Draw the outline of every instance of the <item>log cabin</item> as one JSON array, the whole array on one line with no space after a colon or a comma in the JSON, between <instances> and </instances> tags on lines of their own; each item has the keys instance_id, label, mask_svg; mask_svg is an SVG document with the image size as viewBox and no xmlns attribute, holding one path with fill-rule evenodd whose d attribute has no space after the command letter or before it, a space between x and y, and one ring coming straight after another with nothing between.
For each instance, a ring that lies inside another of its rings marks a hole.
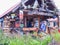
<instances>
[{"instance_id":1,"label":"log cabin","mask_svg":"<svg viewBox=\"0 0 60 45\"><path fill-rule=\"evenodd\" d=\"M53 3L53 1L51 0L42 0L44 1L40 0L31 0L33 1L29 0L22 0L21 3L16 6L12 9L10 9L12 10L2 16L1 18L0 16L0 27L3 31L4 29L4 32L8 32L12 31L16 32L17 31L18 32L19 31L23 32L21 31L25 32L28 31L26 32L33 31L38 32L40 29L40 25L41 21L45 21L46 23L46 28L47 34L49 32L48 29L47 21L46 20L50 18L53 18L53 16L56 16L57 19L58 15L56 12L57 12L57 9ZM58 24L57 23L57 25L58 25Z\"/></svg>"}]
</instances>

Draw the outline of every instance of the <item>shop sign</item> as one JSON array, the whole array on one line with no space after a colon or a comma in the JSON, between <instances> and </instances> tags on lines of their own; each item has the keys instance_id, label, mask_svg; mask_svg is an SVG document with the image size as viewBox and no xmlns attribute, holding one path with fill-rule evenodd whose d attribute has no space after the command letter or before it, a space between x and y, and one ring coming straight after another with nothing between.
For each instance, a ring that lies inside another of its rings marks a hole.
<instances>
[{"instance_id":1,"label":"shop sign","mask_svg":"<svg viewBox=\"0 0 60 45\"><path fill-rule=\"evenodd\" d=\"M15 16L15 14L11 14L11 17L14 18Z\"/></svg>"}]
</instances>

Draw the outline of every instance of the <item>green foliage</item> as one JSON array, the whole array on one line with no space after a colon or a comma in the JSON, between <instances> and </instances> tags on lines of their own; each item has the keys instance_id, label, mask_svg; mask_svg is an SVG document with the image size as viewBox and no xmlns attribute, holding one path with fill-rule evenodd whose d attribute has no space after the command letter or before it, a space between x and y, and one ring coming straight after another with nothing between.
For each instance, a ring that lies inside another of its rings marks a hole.
<instances>
[{"instance_id":1,"label":"green foliage","mask_svg":"<svg viewBox=\"0 0 60 45\"><path fill-rule=\"evenodd\" d=\"M31 35L26 36L28 35L24 35L19 38L17 37L9 37L2 34L0 34L0 44L7 45L48 45L48 44L51 40L50 36L49 35L45 37L45 38L40 40L40 38L38 37L34 37L36 38L29 36Z\"/></svg>"},{"instance_id":2,"label":"green foliage","mask_svg":"<svg viewBox=\"0 0 60 45\"><path fill-rule=\"evenodd\" d=\"M60 34L57 30L55 33L56 34L52 34L53 38L57 41L60 42Z\"/></svg>"},{"instance_id":3,"label":"green foliage","mask_svg":"<svg viewBox=\"0 0 60 45\"><path fill-rule=\"evenodd\" d=\"M45 37L41 42L41 45L49 45L47 44L51 42L51 37L48 35L46 36Z\"/></svg>"}]
</instances>

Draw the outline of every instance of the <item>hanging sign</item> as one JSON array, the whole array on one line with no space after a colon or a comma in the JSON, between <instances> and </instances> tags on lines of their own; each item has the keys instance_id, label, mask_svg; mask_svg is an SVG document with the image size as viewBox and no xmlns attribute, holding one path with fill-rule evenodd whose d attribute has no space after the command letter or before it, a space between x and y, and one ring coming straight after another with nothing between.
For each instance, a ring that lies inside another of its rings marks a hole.
<instances>
[{"instance_id":1,"label":"hanging sign","mask_svg":"<svg viewBox=\"0 0 60 45\"><path fill-rule=\"evenodd\" d=\"M11 14L11 17L14 18L15 16L15 14Z\"/></svg>"},{"instance_id":2,"label":"hanging sign","mask_svg":"<svg viewBox=\"0 0 60 45\"><path fill-rule=\"evenodd\" d=\"M19 10L19 18L22 19L23 19L23 11L21 10Z\"/></svg>"}]
</instances>

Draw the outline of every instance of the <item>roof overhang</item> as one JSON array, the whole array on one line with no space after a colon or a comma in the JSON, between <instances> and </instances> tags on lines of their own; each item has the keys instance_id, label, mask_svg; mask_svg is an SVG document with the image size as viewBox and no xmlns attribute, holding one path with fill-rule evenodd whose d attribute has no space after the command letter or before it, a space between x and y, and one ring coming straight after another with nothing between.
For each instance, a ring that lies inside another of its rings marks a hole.
<instances>
[{"instance_id":1,"label":"roof overhang","mask_svg":"<svg viewBox=\"0 0 60 45\"><path fill-rule=\"evenodd\" d=\"M12 3L11 6L8 9L7 4L5 5L6 7L4 7L4 11L3 8L1 8L2 13L0 13L0 18L9 13L9 12L12 11L13 9L20 5L19 4L20 4L21 0L15 0L15 2L14 1L12 2L12 0L7 1L9 2L8 5L11 3ZM11 1L11 2L9 2L9 1ZM6 9L7 8L7 9Z\"/></svg>"},{"instance_id":2,"label":"roof overhang","mask_svg":"<svg viewBox=\"0 0 60 45\"><path fill-rule=\"evenodd\" d=\"M24 12L24 14L31 15L36 15L47 16L54 16L54 14L46 12L40 11L42 12L35 10L30 11L32 10L23 10Z\"/></svg>"}]
</instances>

